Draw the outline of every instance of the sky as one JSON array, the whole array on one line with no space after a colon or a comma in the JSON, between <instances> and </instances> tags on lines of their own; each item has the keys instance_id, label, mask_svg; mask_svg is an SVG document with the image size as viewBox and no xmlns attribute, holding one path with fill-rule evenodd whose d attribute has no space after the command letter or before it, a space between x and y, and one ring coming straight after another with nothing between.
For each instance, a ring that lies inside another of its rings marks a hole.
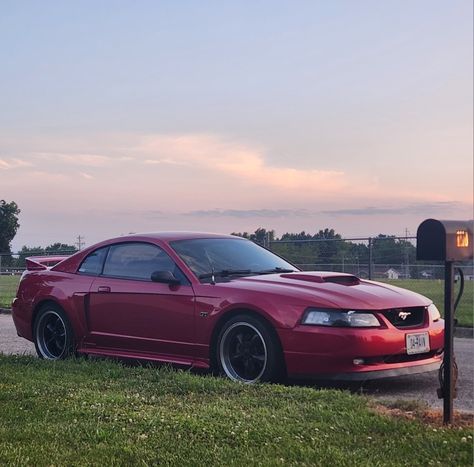
<instances>
[{"instance_id":1,"label":"sky","mask_svg":"<svg viewBox=\"0 0 474 467\"><path fill-rule=\"evenodd\" d=\"M19 231L12 244L14 252L24 246L45 246L54 242L74 243L80 234L88 245L121 234L166 230L190 230L220 232L253 231L259 227L276 230L277 234L333 228L344 237L414 233L424 218L467 219L473 218L473 4L472 0L300 1L85 1L81 2L0 0L0 199L17 202L21 210Z\"/></svg>"}]
</instances>

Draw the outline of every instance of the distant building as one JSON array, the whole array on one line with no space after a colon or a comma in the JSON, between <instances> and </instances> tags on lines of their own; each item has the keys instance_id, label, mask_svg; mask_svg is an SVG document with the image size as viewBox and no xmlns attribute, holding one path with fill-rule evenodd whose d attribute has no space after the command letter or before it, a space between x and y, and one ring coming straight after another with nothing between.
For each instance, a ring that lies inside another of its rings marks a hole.
<instances>
[{"instance_id":1,"label":"distant building","mask_svg":"<svg viewBox=\"0 0 474 467\"><path fill-rule=\"evenodd\" d=\"M389 279L399 279L401 274L401 273L393 268L389 268L388 270L384 272L384 275Z\"/></svg>"},{"instance_id":2,"label":"distant building","mask_svg":"<svg viewBox=\"0 0 474 467\"><path fill-rule=\"evenodd\" d=\"M433 271L429 270L424 270L420 272L420 277L424 279L432 279L434 276Z\"/></svg>"}]
</instances>

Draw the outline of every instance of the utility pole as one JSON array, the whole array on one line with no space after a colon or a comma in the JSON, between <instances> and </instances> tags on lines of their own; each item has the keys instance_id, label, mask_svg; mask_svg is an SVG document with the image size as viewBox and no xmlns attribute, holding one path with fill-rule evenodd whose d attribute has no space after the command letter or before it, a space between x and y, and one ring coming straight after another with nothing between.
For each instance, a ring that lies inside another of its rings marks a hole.
<instances>
[{"instance_id":1,"label":"utility pole","mask_svg":"<svg viewBox=\"0 0 474 467\"><path fill-rule=\"evenodd\" d=\"M372 280L373 270L373 241L372 237L369 237L368 241L369 257L368 272L369 280Z\"/></svg>"},{"instance_id":2,"label":"utility pole","mask_svg":"<svg viewBox=\"0 0 474 467\"><path fill-rule=\"evenodd\" d=\"M407 228L405 228L405 246L404 250L405 262L405 279L408 279L410 274L409 261L408 241L409 232Z\"/></svg>"},{"instance_id":3,"label":"utility pole","mask_svg":"<svg viewBox=\"0 0 474 467\"><path fill-rule=\"evenodd\" d=\"M81 250L83 246L85 246L84 236L78 235L77 238L76 246L78 247L78 250Z\"/></svg>"}]
</instances>

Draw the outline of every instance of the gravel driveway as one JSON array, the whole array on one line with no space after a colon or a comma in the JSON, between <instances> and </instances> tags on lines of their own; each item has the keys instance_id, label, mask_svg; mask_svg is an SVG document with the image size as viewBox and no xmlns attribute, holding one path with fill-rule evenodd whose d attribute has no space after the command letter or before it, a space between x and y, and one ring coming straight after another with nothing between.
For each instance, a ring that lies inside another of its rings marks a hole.
<instances>
[{"instance_id":1,"label":"gravel driveway","mask_svg":"<svg viewBox=\"0 0 474 467\"><path fill-rule=\"evenodd\" d=\"M11 354L36 354L35 347L33 343L17 336L11 315L7 314L0 314L0 353Z\"/></svg>"}]
</instances>

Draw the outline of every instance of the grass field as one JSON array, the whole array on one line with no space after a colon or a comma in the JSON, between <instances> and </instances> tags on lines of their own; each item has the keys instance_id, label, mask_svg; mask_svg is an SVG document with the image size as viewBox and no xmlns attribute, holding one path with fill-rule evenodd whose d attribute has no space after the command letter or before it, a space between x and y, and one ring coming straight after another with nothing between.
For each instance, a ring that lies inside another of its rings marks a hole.
<instances>
[{"instance_id":1,"label":"grass field","mask_svg":"<svg viewBox=\"0 0 474 467\"><path fill-rule=\"evenodd\" d=\"M0 277L0 307L10 308L12 300L15 296L20 276L2 275Z\"/></svg>"},{"instance_id":2,"label":"grass field","mask_svg":"<svg viewBox=\"0 0 474 467\"><path fill-rule=\"evenodd\" d=\"M405 288L416 292L426 296L433 300L442 314L444 307L444 281L434 280L408 279L410 280L385 280L383 281L399 287ZM474 281L466 281L463 295L455 315L458 320L458 325L473 327L474 309L473 299L474 297ZM455 296L457 296L459 285L455 284Z\"/></svg>"},{"instance_id":3,"label":"grass field","mask_svg":"<svg viewBox=\"0 0 474 467\"><path fill-rule=\"evenodd\" d=\"M473 462L472 428L437 428L412 420L390 418L371 409L369 399L345 392L273 385L245 385L218 378L156 368L128 367L116 362L77 360L50 362L28 357L0 356L0 465L7 465L252 465L356 465L360 466L441 465L471 466Z\"/></svg>"},{"instance_id":4,"label":"grass field","mask_svg":"<svg viewBox=\"0 0 474 467\"><path fill-rule=\"evenodd\" d=\"M438 307L441 313L443 313L444 303L444 281L436 280L422 280L413 279L409 280L385 280L385 282L414 291L431 298ZM464 293L458 309L456 315L459 325L473 327L474 309L473 299L474 297L474 281L466 281ZM12 299L15 295L19 279L19 276L0 276L0 307L10 307Z\"/></svg>"}]
</instances>

